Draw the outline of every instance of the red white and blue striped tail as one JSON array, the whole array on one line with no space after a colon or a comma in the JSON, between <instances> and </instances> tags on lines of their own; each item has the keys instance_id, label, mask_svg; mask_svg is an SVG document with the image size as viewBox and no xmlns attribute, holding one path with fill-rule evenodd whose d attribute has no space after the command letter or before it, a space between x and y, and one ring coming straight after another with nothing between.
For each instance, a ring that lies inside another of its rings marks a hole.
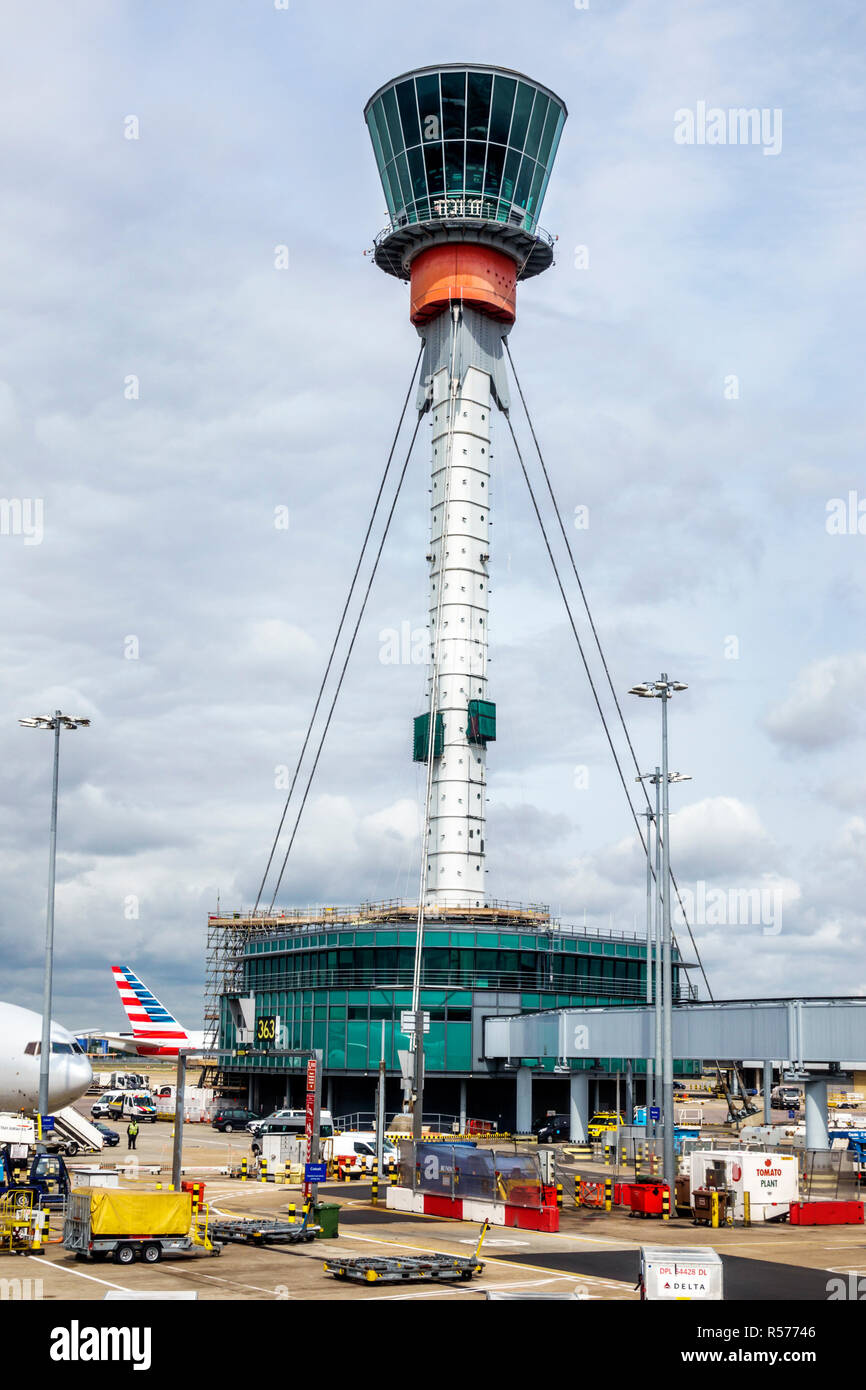
<instances>
[{"instance_id":1,"label":"red white and blue striped tail","mask_svg":"<svg viewBox=\"0 0 866 1390\"><path fill-rule=\"evenodd\" d=\"M111 966L112 972L126 1013L132 1027L134 1037L154 1042L173 1041L178 1045L190 1041L187 1032L174 1017L149 990L128 966Z\"/></svg>"}]
</instances>

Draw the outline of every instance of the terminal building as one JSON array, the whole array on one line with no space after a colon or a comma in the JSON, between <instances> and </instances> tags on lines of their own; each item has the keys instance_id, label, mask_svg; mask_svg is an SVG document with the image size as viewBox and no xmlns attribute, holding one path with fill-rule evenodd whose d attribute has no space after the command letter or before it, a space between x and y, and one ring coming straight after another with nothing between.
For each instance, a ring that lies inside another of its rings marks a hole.
<instances>
[{"instance_id":1,"label":"terminal building","mask_svg":"<svg viewBox=\"0 0 866 1390\"><path fill-rule=\"evenodd\" d=\"M371 1112L381 1056L387 1064L389 1114L401 1109L401 1051L407 1053L411 1039L400 1030L401 1013L411 1007L416 907L392 901L348 910L289 911L275 916L214 915L208 920L215 976L212 998L223 1060L220 1085L264 1112L287 1104L304 1106L304 1060L280 1055L290 1050L322 1049L326 1107L339 1116ZM421 1008L431 1016L425 1043L425 1115L492 1120L512 1127L516 1112L516 1072L519 1065L533 1070L534 1104L539 1113L567 1107L567 1071L586 1070L590 1079L592 1104L615 1105L618 1072L623 1105L628 1062L616 1057L576 1059L522 1058L491 1062L484 1057L483 1019L562 1007L600 1007L642 1003L646 996L646 942L635 936L560 924L545 909L490 902L484 908L428 913L422 964ZM675 1002L696 997L675 952ZM677 1075L700 1074L700 1061L685 1059L676 1062ZM635 1062L635 1101L642 1101L643 1062ZM275 1020L274 1037L258 1037L262 1019Z\"/></svg>"},{"instance_id":2,"label":"terminal building","mask_svg":"<svg viewBox=\"0 0 866 1390\"><path fill-rule=\"evenodd\" d=\"M431 655L424 709L407 711L407 744L427 771L418 901L210 918L206 1022L218 1033L221 1084L259 1108L302 1102L302 1058L286 1055L293 1050L321 1049L327 1107L338 1116L370 1111L381 1056L390 1077L389 1110L400 1108L401 1057L411 1046L400 1019L412 1006L417 928L423 929L419 1008L430 1015L425 1040L424 1114L515 1122L515 1071L537 1073L534 1104L542 1112L565 1105L568 1071L583 1069L598 1081L596 1100L612 1104L621 1057L487 1060L483 1044L484 1018L559 1007L637 1004L646 1000L646 943L638 937L566 926L546 909L491 900L485 886L487 767L497 748L495 695L488 678L488 599L491 562L491 430L510 408L506 340L515 322L517 286L553 265L555 240L538 221L568 112L554 92L522 74L483 64L447 64L402 74L373 93L364 113L390 220L373 242L371 261L378 270L408 284L410 319L423 345L415 408L430 420L429 533L418 538L419 588L426 562ZM675 956L673 1000L686 999L685 963Z\"/></svg>"}]
</instances>

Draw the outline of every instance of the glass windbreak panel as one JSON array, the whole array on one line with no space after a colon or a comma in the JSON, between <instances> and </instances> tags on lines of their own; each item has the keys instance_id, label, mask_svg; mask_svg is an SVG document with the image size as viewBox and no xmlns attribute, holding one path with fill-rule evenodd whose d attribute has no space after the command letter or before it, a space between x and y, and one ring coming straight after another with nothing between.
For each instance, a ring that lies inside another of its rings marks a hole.
<instances>
[{"instance_id":1,"label":"glass windbreak panel","mask_svg":"<svg viewBox=\"0 0 866 1390\"><path fill-rule=\"evenodd\" d=\"M522 1207L539 1208L542 1204L542 1187L540 1167L537 1155L521 1154L512 1154L496 1150L494 1157L495 1168L498 1191L496 1196L508 1204Z\"/></svg>"},{"instance_id":2,"label":"glass windbreak panel","mask_svg":"<svg viewBox=\"0 0 866 1390\"><path fill-rule=\"evenodd\" d=\"M485 155L485 145L478 142L471 141L466 143L466 160L465 183L466 192L480 194L483 190Z\"/></svg>"},{"instance_id":3,"label":"glass windbreak panel","mask_svg":"<svg viewBox=\"0 0 866 1390\"><path fill-rule=\"evenodd\" d=\"M462 141L465 137L466 85L466 72L442 72L441 79L443 134L445 139L458 139Z\"/></svg>"},{"instance_id":4,"label":"glass windbreak panel","mask_svg":"<svg viewBox=\"0 0 866 1390\"><path fill-rule=\"evenodd\" d=\"M416 84L422 143L441 139L442 130L438 74L417 76Z\"/></svg>"},{"instance_id":5,"label":"glass windbreak panel","mask_svg":"<svg viewBox=\"0 0 866 1390\"><path fill-rule=\"evenodd\" d=\"M450 191L462 191L464 186L464 151L465 147L462 141L450 141L445 144L445 165L446 187Z\"/></svg>"},{"instance_id":6,"label":"glass windbreak panel","mask_svg":"<svg viewBox=\"0 0 866 1390\"><path fill-rule=\"evenodd\" d=\"M551 101L549 105L539 149L538 159L542 164L547 165L554 136L557 128L560 109Z\"/></svg>"},{"instance_id":7,"label":"glass windbreak panel","mask_svg":"<svg viewBox=\"0 0 866 1390\"><path fill-rule=\"evenodd\" d=\"M549 103L547 98L539 92L534 103L527 136L523 152L533 158L537 157L541 137Z\"/></svg>"},{"instance_id":8,"label":"glass windbreak panel","mask_svg":"<svg viewBox=\"0 0 866 1390\"><path fill-rule=\"evenodd\" d=\"M395 95L393 89L389 88L383 94L382 99L393 150L395 154L404 147L398 109Z\"/></svg>"},{"instance_id":9,"label":"glass windbreak panel","mask_svg":"<svg viewBox=\"0 0 866 1390\"><path fill-rule=\"evenodd\" d=\"M371 119L375 124L379 137L384 159L386 163L393 157L393 151L381 98L371 106ZM293 946L297 945L297 941L293 941Z\"/></svg>"},{"instance_id":10,"label":"glass windbreak panel","mask_svg":"<svg viewBox=\"0 0 866 1390\"><path fill-rule=\"evenodd\" d=\"M351 1069L366 1069L368 1060L368 1025L364 1022L350 1022L348 1023L347 1054L346 1066Z\"/></svg>"},{"instance_id":11,"label":"glass windbreak panel","mask_svg":"<svg viewBox=\"0 0 866 1390\"><path fill-rule=\"evenodd\" d=\"M506 145L508 136L517 83L515 79L503 77L497 74L495 78L490 120L489 140Z\"/></svg>"},{"instance_id":12,"label":"glass windbreak panel","mask_svg":"<svg viewBox=\"0 0 866 1390\"><path fill-rule=\"evenodd\" d=\"M420 130L416 102L414 81L410 79L397 85L395 91L405 142L407 148L420 143Z\"/></svg>"},{"instance_id":13,"label":"glass windbreak panel","mask_svg":"<svg viewBox=\"0 0 866 1390\"><path fill-rule=\"evenodd\" d=\"M522 150L535 96L535 90L523 82L519 81L508 145L515 149Z\"/></svg>"},{"instance_id":14,"label":"glass windbreak panel","mask_svg":"<svg viewBox=\"0 0 866 1390\"><path fill-rule=\"evenodd\" d=\"M441 195L444 190L444 178L442 156L442 144L438 143L423 146L424 152L428 189L431 197Z\"/></svg>"},{"instance_id":15,"label":"glass windbreak panel","mask_svg":"<svg viewBox=\"0 0 866 1390\"><path fill-rule=\"evenodd\" d=\"M487 134L492 86L492 74L486 74L469 72L467 78L467 122L466 133L468 138L486 139Z\"/></svg>"}]
</instances>

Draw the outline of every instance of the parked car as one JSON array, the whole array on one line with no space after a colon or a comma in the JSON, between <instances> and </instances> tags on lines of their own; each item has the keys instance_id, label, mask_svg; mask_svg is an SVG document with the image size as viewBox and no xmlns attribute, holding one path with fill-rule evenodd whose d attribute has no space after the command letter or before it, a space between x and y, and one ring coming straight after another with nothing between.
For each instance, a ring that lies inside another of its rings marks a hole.
<instances>
[{"instance_id":1,"label":"parked car","mask_svg":"<svg viewBox=\"0 0 866 1390\"><path fill-rule=\"evenodd\" d=\"M221 1132L230 1133L236 1130L242 1130L248 1126L250 1122L258 1118L257 1112L244 1107L230 1106L223 1106L215 1114L212 1121L212 1127Z\"/></svg>"},{"instance_id":2,"label":"parked car","mask_svg":"<svg viewBox=\"0 0 866 1390\"><path fill-rule=\"evenodd\" d=\"M570 1117L565 1114L555 1114L535 1121L532 1127L539 1143L553 1143L568 1140L570 1136Z\"/></svg>"},{"instance_id":3,"label":"parked car","mask_svg":"<svg viewBox=\"0 0 866 1390\"><path fill-rule=\"evenodd\" d=\"M246 1127L256 1137L264 1133L280 1133L301 1135L305 1132L306 1118L305 1111L289 1109L283 1109L272 1112L264 1117L251 1120ZM330 1137L334 1131L333 1120L330 1112L323 1109L320 1113L320 1137Z\"/></svg>"},{"instance_id":4,"label":"parked car","mask_svg":"<svg viewBox=\"0 0 866 1390\"><path fill-rule=\"evenodd\" d=\"M97 1122L95 1127L102 1136L104 1147L112 1147L118 1145L120 1141L120 1134L115 1130L103 1123Z\"/></svg>"}]
</instances>

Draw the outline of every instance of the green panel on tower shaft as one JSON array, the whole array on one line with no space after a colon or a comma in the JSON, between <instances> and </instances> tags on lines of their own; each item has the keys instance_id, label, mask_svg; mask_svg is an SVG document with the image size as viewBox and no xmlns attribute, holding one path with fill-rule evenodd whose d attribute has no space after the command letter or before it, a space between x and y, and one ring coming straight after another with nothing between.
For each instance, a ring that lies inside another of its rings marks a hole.
<instances>
[{"instance_id":1,"label":"green panel on tower shaft","mask_svg":"<svg viewBox=\"0 0 866 1390\"><path fill-rule=\"evenodd\" d=\"M494 702L479 700L471 700L468 706L468 724L466 732L469 742L484 745L489 741L496 741L496 707Z\"/></svg>"},{"instance_id":2,"label":"green panel on tower shaft","mask_svg":"<svg viewBox=\"0 0 866 1390\"><path fill-rule=\"evenodd\" d=\"M413 761L427 763L429 747L429 712L415 717L414 722ZM434 759L442 755L444 744L444 718L441 713L437 713L434 743Z\"/></svg>"}]
</instances>

